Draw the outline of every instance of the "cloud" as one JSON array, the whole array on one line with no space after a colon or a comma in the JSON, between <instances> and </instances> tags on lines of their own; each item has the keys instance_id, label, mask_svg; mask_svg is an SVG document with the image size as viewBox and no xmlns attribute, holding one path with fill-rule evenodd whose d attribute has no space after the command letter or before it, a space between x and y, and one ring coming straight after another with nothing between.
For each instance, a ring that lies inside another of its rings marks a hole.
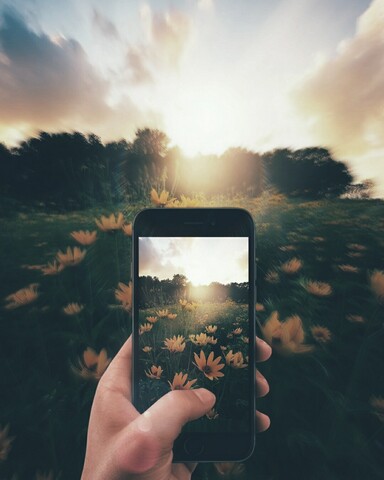
<instances>
[{"instance_id":1,"label":"cloud","mask_svg":"<svg viewBox=\"0 0 384 480\"><path fill-rule=\"evenodd\" d=\"M324 60L308 75L294 94L294 99L300 111L308 120L315 139L322 144L330 146L339 155L354 157L372 155L373 151L384 150L384 0L374 0L366 11L358 20L356 32L353 38L342 41L334 57Z\"/></svg>"},{"instance_id":2,"label":"cloud","mask_svg":"<svg viewBox=\"0 0 384 480\"><path fill-rule=\"evenodd\" d=\"M93 11L93 22L96 27L107 37L111 38L112 39L119 39L119 34L116 27L106 16L101 13L95 8Z\"/></svg>"}]
</instances>

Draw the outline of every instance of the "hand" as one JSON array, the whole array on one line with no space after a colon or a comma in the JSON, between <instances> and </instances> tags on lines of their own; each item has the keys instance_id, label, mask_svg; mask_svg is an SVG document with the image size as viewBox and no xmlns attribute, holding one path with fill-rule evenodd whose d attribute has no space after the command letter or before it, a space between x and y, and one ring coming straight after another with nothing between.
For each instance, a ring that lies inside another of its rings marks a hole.
<instances>
[{"instance_id":1,"label":"hand","mask_svg":"<svg viewBox=\"0 0 384 480\"><path fill-rule=\"evenodd\" d=\"M141 415L131 403L131 378L132 340L130 336L111 363L99 382L94 399L89 422L86 455L81 480L189 480L197 464L172 464L172 447L184 424L191 420L198 419L212 408L216 400L214 395L206 389L179 390L171 391L162 397L145 412ZM271 348L264 342L257 338L258 361L266 361L271 354ZM256 377L258 396L265 396L269 389L268 383L258 371ZM258 432L268 428L270 423L269 418L260 412L256 412L257 426Z\"/></svg>"}]
</instances>

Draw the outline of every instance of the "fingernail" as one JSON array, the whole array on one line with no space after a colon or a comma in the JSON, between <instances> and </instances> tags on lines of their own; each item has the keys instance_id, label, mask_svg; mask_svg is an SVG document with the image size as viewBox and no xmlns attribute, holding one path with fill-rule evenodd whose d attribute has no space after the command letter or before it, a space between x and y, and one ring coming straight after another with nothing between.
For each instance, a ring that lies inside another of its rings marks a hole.
<instances>
[{"instance_id":1,"label":"fingernail","mask_svg":"<svg viewBox=\"0 0 384 480\"><path fill-rule=\"evenodd\" d=\"M202 388L194 390L195 393L203 403L210 403L216 398L214 394L210 391L206 389Z\"/></svg>"}]
</instances>

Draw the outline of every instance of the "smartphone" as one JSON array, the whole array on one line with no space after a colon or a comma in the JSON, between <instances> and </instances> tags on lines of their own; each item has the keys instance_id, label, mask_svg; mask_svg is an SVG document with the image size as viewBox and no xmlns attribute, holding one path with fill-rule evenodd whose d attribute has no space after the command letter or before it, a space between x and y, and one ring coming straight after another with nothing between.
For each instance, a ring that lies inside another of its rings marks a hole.
<instances>
[{"instance_id":1,"label":"smartphone","mask_svg":"<svg viewBox=\"0 0 384 480\"><path fill-rule=\"evenodd\" d=\"M132 280L133 286L133 403L141 413L171 390L205 387L216 395L216 403L213 409L202 417L185 425L174 445L174 462L243 461L252 454L255 443L255 227L251 216L246 210L235 208L144 209L135 218L133 228Z\"/></svg>"}]
</instances>

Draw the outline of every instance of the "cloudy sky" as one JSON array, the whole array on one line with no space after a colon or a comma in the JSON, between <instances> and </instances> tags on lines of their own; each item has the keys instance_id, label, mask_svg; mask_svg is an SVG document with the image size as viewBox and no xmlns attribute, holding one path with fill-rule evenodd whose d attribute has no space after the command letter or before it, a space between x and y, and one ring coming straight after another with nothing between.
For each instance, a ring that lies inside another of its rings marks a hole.
<instances>
[{"instance_id":1,"label":"cloudy sky","mask_svg":"<svg viewBox=\"0 0 384 480\"><path fill-rule=\"evenodd\" d=\"M76 130L96 133L106 141L123 137L131 140L137 128L146 126L160 128L188 154L203 153L221 153L230 146L241 146L261 152L277 147L288 146L296 148L312 145L327 145L338 159L347 161L358 178L375 178L379 185L378 194L384 195L384 0L124 0L0 0L0 141L12 144L40 129L49 131Z\"/></svg>"},{"instance_id":2,"label":"cloudy sky","mask_svg":"<svg viewBox=\"0 0 384 480\"><path fill-rule=\"evenodd\" d=\"M173 238L165 237L141 237L139 241L139 276L156 276L160 279L172 279L174 274L183 274L195 285L207 285L213 282L219 282L223 284L234 282L248 282L248 237L177 237Z\"/></svg>"}]
</instances>

